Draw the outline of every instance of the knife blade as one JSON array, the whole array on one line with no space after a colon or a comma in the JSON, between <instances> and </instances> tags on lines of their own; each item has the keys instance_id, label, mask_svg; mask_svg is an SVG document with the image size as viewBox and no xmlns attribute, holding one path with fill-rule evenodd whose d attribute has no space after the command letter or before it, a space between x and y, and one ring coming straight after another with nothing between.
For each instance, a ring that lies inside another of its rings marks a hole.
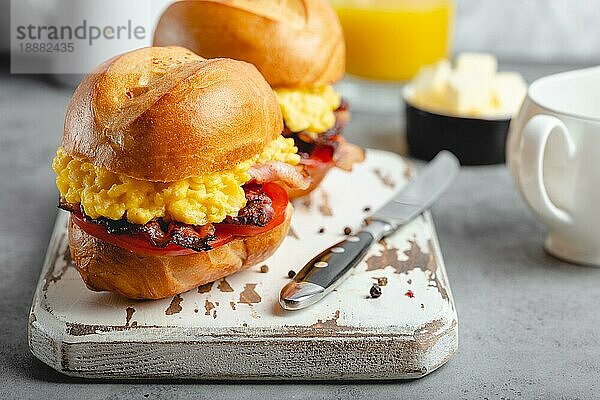
<instances>
[{"instance_id":1,"label":"knife blade","mask_svg":"<svg viewBox=\"0 0 600 400\"><path fill-rule=\"evenodd\" d=\"M428 209L449 187L456 178L460 165L456 157L448 151L442 151L411 181L402 189L387 203L368 218L369 222L357 233L349 236L344 240L330 247L311 259L291 281L281 289L279 302L285 310L297 310L305 308L319 301L340 284L364 257L371 246L375 243L394 232Z\"/></svg>"}]
</instances>

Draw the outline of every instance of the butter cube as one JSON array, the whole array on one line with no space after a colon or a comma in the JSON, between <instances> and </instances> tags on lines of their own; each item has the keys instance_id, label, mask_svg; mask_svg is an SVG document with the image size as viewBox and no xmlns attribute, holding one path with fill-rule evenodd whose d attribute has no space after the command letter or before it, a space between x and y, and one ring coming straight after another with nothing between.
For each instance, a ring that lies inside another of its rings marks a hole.
<instances>
[{"instance_id":1,"label":"butter cube","mask_svg":"<svg viewBox=\"0 0 600 400\"><path fill-rule=\"evenodd\" d=\"M441 92L444 88L451 71L451 66L448 60L443 59L432 65L424 67L418 73L414 80L414 88L418 91Z\"/></svg>"},{"instance_id":2,"label":"butter cube","mask_svg":"<svg viewBox=\"0 0 600 400\"><path fill-rule=\"evenodd\" d=\"M414 92L411 100L414 105L434 109L445 108L445 98L444 94L449 76L452 69L449 60L441 60L434 64L422 68L413 80Z\"/></svg>"},{"instance_id":3,"label":"butter cube","mask_svg":"<svg viewBox=\"0 0 600 400\"><path fill-rule=\"evenodd\" d=\"M451 73L451 65L448 60L442 59L435 64L434 67L431 84L431 89L437 94L441 94L445 87L447 83Z\"/></svg>"},{"instance_id":4,"label":"butter cube","mask_svg":"<svg viewBox=\"0 0 600 400\"><path fill-rule=\"evenodd\" d=\"M506 114L514 114L518 111L527 92L527 86L524 80L520 74L512 72L502 72L497 74L494 80L493 91L493 98L495 107L500 111Z\"/></svg>"},{"instance_id":5,"label":"butter cube","mask_svg":"<svg viewBox=\"0 0 600 400\"><path fill-rule=\"evenodd\" d=\"M514 114L518 109L526 92L526 84L518 73L497 73L497 60L493 55L484 53L462 53L456 58L454 70L449 60L441 60L434 64L423 68L418 74L413 81L414 90L411 101L415 106L425 109L462 116L475 117L494 117Z\"/></svg>"},{"instance_id":6,"label":"butter cube","mask_svg":"<svg viewBox=\"0 0 600 400\"><path fill-rule=\"evenodd\" d=\"M488 77L480 75L474 75L460 71L456 71L450 75L446 91L445 90L446 103L450 110L455 113L461 115L474 115L491 108L491 97L492 79Z\"/></svg>"},{"instance_id":7,"label":"butter cube","mask_svg":"<svg viewBox=\"0 0 600 400\"><path fill-rule=\"evenodd\" d=\"M434 73L435 73L433 65L429 65L421 68L418 73L414 78L412 83L414 88L415 92L421 93L430 91L432 87L432 83L434 79Z\"/></svg>"},{"instance_id":8,"label":"butter cube","mask_svg":"<svg viewBox=\"0 0 600 400\"><path fill-rule=\"evenodd\" d=\"M451 72L451 65L448 60L442 59L435 64L428 66L422 68L413 81L414 91L413 101L415 104L426 105L435 108L443 107L445 99L444 92L446 90L447 82Z\"/></svg>"}]
</instances>

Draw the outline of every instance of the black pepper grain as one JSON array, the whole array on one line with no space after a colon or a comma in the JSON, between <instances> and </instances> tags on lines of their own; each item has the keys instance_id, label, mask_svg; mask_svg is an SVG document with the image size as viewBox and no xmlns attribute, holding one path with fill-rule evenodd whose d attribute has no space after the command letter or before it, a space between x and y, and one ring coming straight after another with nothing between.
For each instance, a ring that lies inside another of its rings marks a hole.
<instances>
[{"instance_id":1,"label":"black pepper grain","mask_svg":"<svg viewBox=\"0 0 600 400\"><path fill-rule=\"evenodd\" d=\"M350 235L352 233L352 229L350 227L346 226L344 229L344 235Z\"/></svg>"},{"instance_id":2,"label":"black pepper grain","mask_svg":"<svg viewBox=\"0 0 600 400\"><path fill-rule=\"evenodd\" d=\"M381 288L379 285L375 284L373 284L370 290L370 296L373 298L377 298L381 296L382 292Z\"/></svg>"},{"instance_id":3,"label":"black pepper grain","mask_svg":"<svg viewBox=\"0 0 600 400\"><path fill-rule=\"evenodd\" d=\"M325 228L324 227L320 227L318 231L319 234L323 234L325 232Z\"/></svg>"},{"instance_id":4,"label":"black pepper grain","mask_svg":"<svg viewBox=\"0 0 600 400\"><path fill-rule=\"evenodd\" d=\"M295 271L291 270L288 273L288 277L291 279L295 277L296 273Z\"/></svg>"},{"instance_id":5,"label":"black pepper grain","mask_svg":"<svg viewBox=\"0 0 600 400\"><path fill-rule=\"evenodd\" d=\"M367 207L364 207L363 211L365 212L369 212L371 209L371 207L369 206L365 206Z\"/></svg>"},{"instance_id":6,"label":"black pepper grain","mask_svg":"<svg viewBox=\"0 0 600 400\"><path fill-rule=\"evenodd\" d=\"M260 272L263 273L267 273L269 271L269 267L265 264L260 267Z\"/></svg>"}]
</instances>

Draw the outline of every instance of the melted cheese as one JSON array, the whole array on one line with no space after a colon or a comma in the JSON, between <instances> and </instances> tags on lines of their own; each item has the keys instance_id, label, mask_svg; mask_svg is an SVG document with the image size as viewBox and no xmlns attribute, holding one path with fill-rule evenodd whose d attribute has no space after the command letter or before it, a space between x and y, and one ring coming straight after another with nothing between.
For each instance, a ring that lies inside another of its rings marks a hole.
<instances>
[{"instance_id":1,"label":"melted cheese","mask_svg":"<svg viewBox=\"0 0 600 400\"><path fill-rule=\"evenodd\" d=\"M129 221L136 224L144 224L155 218L163 217L189 224L198 225L221 222L229 215L234 217L246 204L245 194L241 186L250 180L249 169L254 165L274 160L296 165L300 161L293 139L286 139L281 136L266 146L262 153L238 165L232 169L167 183L144 181L111 172L103 168L73 158L60 147L53 162L53 168L57 175L56 184L62 197L69 203L81 204L86 214L92 218L104 217L115 220L125 217Z\"/></svg>"},{"instance_id":2,"label":"melted cheese","mask_svg":"<svg viewBox=\"0 0 600 400\"><path fill-rule=\"evenodd\" d=\"M334 111L341 105L341 96L330 86L324 86L315 88L292 90L294 89L276 89L275 92L287 127L293 132L307 131L310 134L317 134L322 133L333 127L335 123L335 118Z\"/></svg>"}]
</instances>

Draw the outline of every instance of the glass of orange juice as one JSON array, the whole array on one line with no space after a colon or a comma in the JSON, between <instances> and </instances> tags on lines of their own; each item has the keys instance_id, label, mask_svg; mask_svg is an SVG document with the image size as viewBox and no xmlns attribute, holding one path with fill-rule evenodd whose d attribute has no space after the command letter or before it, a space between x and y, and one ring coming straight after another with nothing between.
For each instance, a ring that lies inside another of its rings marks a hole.
<instances>
[{"instance_id":1,"label":"glass of orange juice","mask_svg":"<svg viewBox=\"0 0 600 400\"><path fill-rule=\"evenodd\" d=\"M347 72L360 77L379 80L404 81L411 79L422 66L433 63L442 58L448 57L450 53L454 8L454 0L330 0L338 13L345 35L347 55Z\"/></svg>"}]
</instances>

